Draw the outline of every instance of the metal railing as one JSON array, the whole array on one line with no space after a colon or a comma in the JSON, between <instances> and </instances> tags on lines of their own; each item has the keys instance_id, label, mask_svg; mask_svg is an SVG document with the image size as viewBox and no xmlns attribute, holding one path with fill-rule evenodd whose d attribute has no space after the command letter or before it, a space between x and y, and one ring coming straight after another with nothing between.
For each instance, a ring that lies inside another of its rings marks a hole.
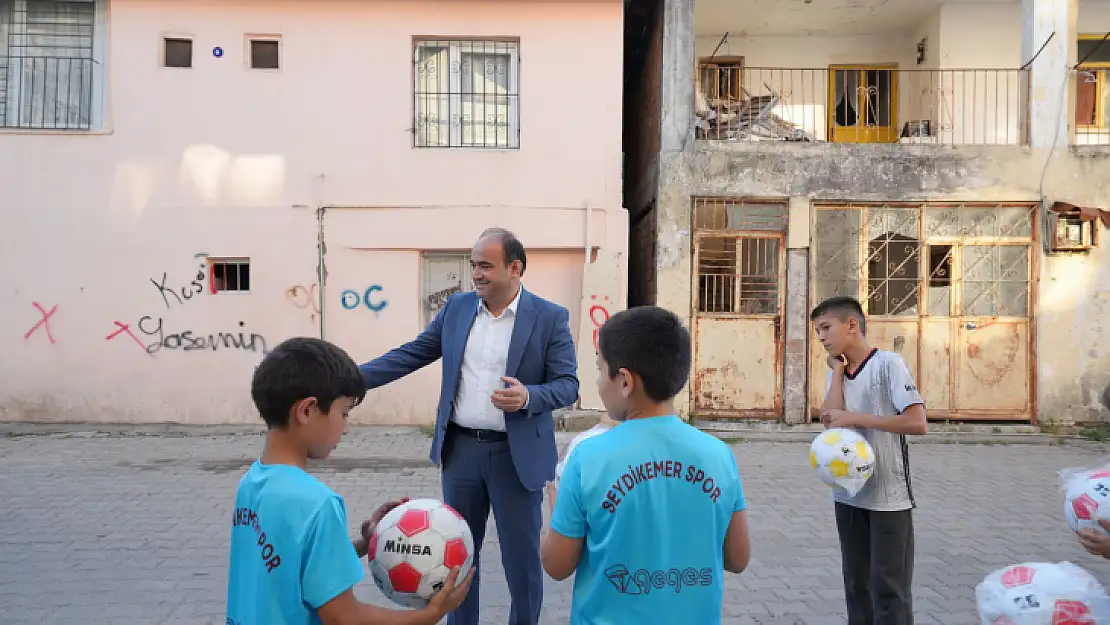
<instances>
[{"instance_id":1,"label":"metal railing","mask_svg":"<svg viewBox=\"0 0 1110 625\"><path fill-rule=\"evenodd\" d=\"M1027 69L961 69L909 70L882 67L782 68L703 65L699 72L695 106L696 137L709 140L970 145L1022 145L1028 140L1028 90Z\"/></svg>"},{"instance_id":2,"label":"metal railing","mask_svg":"<svg viewBox=\"0 0 1110 625\"><path fill-rule=\"evenodd\" d=\"M1110 147L1110 67L1091 67L1075 70L1074 94L1075 118L1075 136L1073 144L1077 146L1095 146Z\"/></svg>"},{"instance_id":3,"label":"metal railing","mask_svg":"<svg viewBox=\"0 0 1110 625\"><path fill-rule=\"evenodd\" d=\"M14 128L48 130L87 130L91 128L92 98L94 83L95 60L88 58L46 56L0 56L0 128Z\"/></svg>"}]
</instances>

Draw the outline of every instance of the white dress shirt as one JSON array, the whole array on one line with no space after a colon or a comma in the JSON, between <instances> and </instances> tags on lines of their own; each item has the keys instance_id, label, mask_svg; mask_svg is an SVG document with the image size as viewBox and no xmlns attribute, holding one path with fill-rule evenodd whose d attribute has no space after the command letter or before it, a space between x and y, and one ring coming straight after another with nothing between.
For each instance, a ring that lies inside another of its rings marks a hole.
<instances>
[{"instance_id":1,"label":"white dress shirt","mask_svg":"<svg viewBox=\"0 0 1110 625\"><path fill-rule=\"evenodd\" d=\"M469 428L506 431L504 412L494 406L491 399L492 394L496 389L505 387L501 377L506 375L507 359L521 294L522 286L514 299L500 316L494 316L481 299L478 312L468 337L463 356L460 381L454 404L454 420L458 425Z\"/></svg>"}]
</instances>

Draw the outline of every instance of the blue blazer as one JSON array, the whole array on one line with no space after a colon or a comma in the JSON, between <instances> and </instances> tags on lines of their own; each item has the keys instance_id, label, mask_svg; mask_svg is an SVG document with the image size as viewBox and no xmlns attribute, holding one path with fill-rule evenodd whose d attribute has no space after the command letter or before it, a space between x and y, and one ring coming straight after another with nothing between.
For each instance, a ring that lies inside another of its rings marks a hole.
<instances>
[{"instance_id":1,"label":"blue blazer","mask_svg":"<svg viewBox=\"0 0 1110 625\"><path fill-rule=\"evenodd\" d=\"M577 400L579 387L575 347L569 327L568 310L528 292L522 288L507 358L506 375L518 379L529 391L529 403L524 410L504 414L511 455L519 478L526 490L537 491L554 478L557 455L552 410L572 405ZM453 294L426 330L414 340L392 350L360 367L369 389L383 386L443 358L441 390L436 415L436 425L430 456L431 461L439 466L447 425L450 420L461 377L461 365L470 330L480 308L480 300L475 291Z\"/></svg>"}]
</instances>

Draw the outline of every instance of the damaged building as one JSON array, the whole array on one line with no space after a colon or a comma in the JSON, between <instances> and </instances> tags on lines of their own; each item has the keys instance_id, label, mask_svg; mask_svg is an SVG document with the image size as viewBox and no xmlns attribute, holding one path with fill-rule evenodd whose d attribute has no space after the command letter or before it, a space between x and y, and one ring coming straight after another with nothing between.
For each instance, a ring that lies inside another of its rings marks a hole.
<instances>
[{"instance_id":1,"label":"damaged building","mask_svg":"<svg viewBox=\"0 0 1110 625\"><path fill-rule=\"evenodd\" d=\"M630 305L657 304L682 314L694 335L694 372L679 405L701 420L767 419L799 424L817 418L827 371L822 347L813 337L807 314L817 302L837 294L858 297L869 315L868 336L873 345L902 354L917 380L932 419L995 423L1086 424L1109 419L1110 351L1102 345L1110 332L1110 270L1105 231L1110 222L1110 2L1103 0L634 0L626 4L625 61L625 205L629 212Z\"/></svg>"}]
</instances>

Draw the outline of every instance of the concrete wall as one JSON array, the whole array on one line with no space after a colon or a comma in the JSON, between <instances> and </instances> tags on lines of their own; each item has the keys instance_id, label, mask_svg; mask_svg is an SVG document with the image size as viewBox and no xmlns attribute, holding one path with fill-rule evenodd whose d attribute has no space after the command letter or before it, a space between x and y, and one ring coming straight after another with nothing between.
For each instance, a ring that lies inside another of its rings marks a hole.
<instances>
[{"instance_id":1,"label":"concrete wall","mask_svg":"<svg viewBox=\"0 0 1110 625\"><path fill-rule=\"evenodd\" d=\"M691 309L691 199L699 195L795 199L794 205L807 206L819 200L889 201L950 201L1049 202L1062 199L1083 205L1110 207L1110 149L1074 151L1062 142L1053 148L1053 120L1037 122L1033 147L1009 146L962 147L819 144L693 142L690 120L676 115L664 119L661 157L657 262L658 304L689 316ZM1102 398L1110 382L1110 353L1098 348L1110 329L1110 252L1104 244L1087 254L1045 256L1040 259L1039 298L1035 306L1038 417L1042 420L1065 423L1110 419ZM1019 4L1009 5L946 5L905 39L909 49L928 33L935 67L1018 66L1023 48ZM806 368L797 360L806 353L797 309L806 310L803 249L808 246L809 227L794 227L800 211L792 210L789 240L785 402L788 421L804 419L796 404L804 401ZM1069 45L1067 35L1046 51L1033 93L1038 107L1057 102ZM728 50L751 58L773 48L796 56L814 49L830 63L836 55L831 44L807 37L793 41L739 41L756 47ZM664 38L664 68L671 62L693 68L696 55L706 47L690 30ZM663 87L664 103L692 98L693 72ZM1085 2L1081 11L1081 31L1097 30L1107 2ZM668 23L680 24L694 10L690 0L669 0ZM762 62L785 67L804 59L772 55ZM982 29L1007 28L1009 33L986 33L992 45L982 46ZM689 397L684 393L679 405L688 406ZM849 42L834 42L850 51Z\"/></svg>"},{"instance_id":2,"label":"concrete wall","mask_svg":"<svg viewBox=\"0 0 1110 625\"><path fill-rule=\"evenodd\" d=\"M531 252L525 287L570 308L576 335L581 321L584 245L625 254L628 222L621 204L621 74L622 6L617 0L572 2L265 2L254 0L180 2L113 0L106 13L107 114L94 132L0 131L0 216L5 224L0 251L1 318L0 419L206 423L255 422L248 390L250 375L266 347L292 335L326 335L362 362L416 335L422 328L422 251L468 251L482 229L496 225L514 229ZM520 149L417 149L413 147L413 36L520 38ZM437 365L403 382L372 393L354 417L363 422L430 422L439 380ZM209 293L204 256L251 258L251 293ZM244 47L250 34L281 35L282 69L267 72L247 70ZM194 62L191 70L160 67L161 39L166 33L194 38ZM318 303L317 213L319 206L329 206L323 217L328 281ZM185 331L217 338L218 349L176 350ZM372 286L371 306L343 307L343 291L363 293ZM244 334L244 348L224 347L220 333ZM42 319L36 303L51 314L48 325L26 334Z\"/></svg>"}]
</instances>

